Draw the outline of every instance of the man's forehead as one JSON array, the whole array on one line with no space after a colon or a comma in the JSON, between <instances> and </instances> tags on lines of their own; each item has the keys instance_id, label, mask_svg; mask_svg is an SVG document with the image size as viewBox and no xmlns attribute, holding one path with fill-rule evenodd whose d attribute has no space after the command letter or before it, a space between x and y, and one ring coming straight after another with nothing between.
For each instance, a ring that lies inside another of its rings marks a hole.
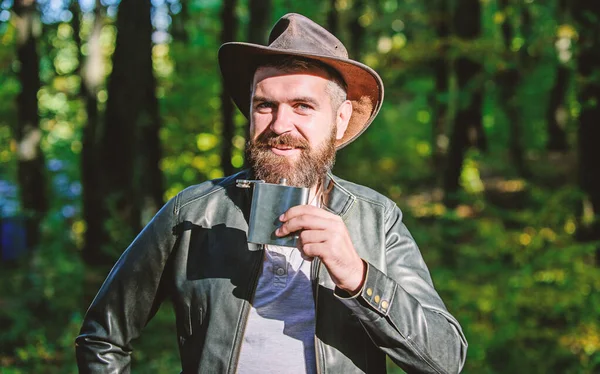
<instances>
[{"instance_id":1,"label":"man's forehead","mask_svg":"<svg viewBox=\"0 0 600 374\"><path fill-rule=\"evenodd\" d=\"M323 82L329 81L331 80L328 73L323 69L316 67L310 67L303 69L286 69L275 67L268 66L257 68L254 75L253 84L255 88L257 84L265 79L279 77L290 77L289 81L318 81L323 80ZM321 78L319 79L313 79L315 78Z\"/></svg>"}]
</instances>

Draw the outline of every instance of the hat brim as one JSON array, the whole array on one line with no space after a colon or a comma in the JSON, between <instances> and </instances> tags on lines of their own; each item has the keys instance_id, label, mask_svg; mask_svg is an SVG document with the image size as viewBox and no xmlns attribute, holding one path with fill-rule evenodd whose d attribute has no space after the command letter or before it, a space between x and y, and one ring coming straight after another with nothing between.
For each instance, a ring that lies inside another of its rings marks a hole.
<instances>
[{"instance_id":1,"label":"hat brim","mask_svg":"<svg viewBox=\"0 0 600 374\"><path fill-rule=\"evenodd\" d=\"M354 140L367 129L381 108L384 93L383 82L377 73L368 66L353 60L292 50L283 50L255 44L239 42L230 42L222 45L218 54L220 67L223 77L225 88L229 93L234 102L244 115L249 119L250 111L251 91L254 76L250 66L256 56L275 55L299 56L321 61L338 71L347 85L347 98L352 102L353 112L348 124L348 128L341 139L336 141L336 148L340 149Z\"/></svg>"}]
</instances>

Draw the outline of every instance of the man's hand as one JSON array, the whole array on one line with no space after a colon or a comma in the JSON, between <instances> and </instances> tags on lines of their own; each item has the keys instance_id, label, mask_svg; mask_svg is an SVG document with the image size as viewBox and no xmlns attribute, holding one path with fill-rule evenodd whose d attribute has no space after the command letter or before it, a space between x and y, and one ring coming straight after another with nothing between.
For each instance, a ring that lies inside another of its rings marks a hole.
<instances>
[{"instance_id":1,"label":"man's hand","mask_svg":"<svg viewBox=\"0 0 600 374\"><path fill-rule=\"evenodd\" d=\"M364 262L358 255L354 248L346 227L341 217L311 205L299 205L291 208L279 217L284 224L275 232L277 236L285 236L299 230L300 244L299 248L304 256L320 258L337 286L353 295L361 289L365 277L366 267Z\"/></svg>"}]
</instances>

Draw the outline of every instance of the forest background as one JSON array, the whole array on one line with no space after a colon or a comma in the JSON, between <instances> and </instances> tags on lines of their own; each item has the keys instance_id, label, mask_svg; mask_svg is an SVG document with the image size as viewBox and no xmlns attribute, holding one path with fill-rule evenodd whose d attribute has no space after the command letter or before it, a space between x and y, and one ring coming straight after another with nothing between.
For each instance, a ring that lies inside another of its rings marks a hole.
<instances>
[{"instance_id":1,"label":"forest background","mask_svg":"<svg viewBox=\"0 0 600 374\"><path fill-rule=\"evenodd\" d=\"M462 325L470 345L464 373L591 373L600 371L600 169L600 112L600 2L586 0L305 0L128 0L119 4L119 0L1 0L0 5L0 369L4 373L75 373L74 342L86 309L114 261L160 206L185 187L243 169L247 122L223 92L216 56L220 43L233 40L265 43L270 26L287 11L305 14L334 32L348 47L351 56L377 69L386 84L386 100L376 121L356 142L339 152L334 173L373 188L395 199L429 266L438 291ZM180 371L172 311L166 303L133 346L133 373ZM390 372L402 372L390 362Z\"/></svg>"}]
</instances>

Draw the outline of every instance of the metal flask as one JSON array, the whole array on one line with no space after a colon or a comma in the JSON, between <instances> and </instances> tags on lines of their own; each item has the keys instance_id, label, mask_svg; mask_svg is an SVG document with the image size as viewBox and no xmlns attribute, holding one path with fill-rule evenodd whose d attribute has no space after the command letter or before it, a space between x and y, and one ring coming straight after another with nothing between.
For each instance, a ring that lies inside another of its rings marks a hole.
<instances>
[{"instance_id":1,"label":"metal flask","mask_svg":"<svg viewBox=\"0 0 600 374\"><path fill-rule=\"evenodd\" d=\"M286 185L286 181L283 177L278 184L265 183L263 180L237 180L237 186L243 188L249 188L253 185L253 193L251 206L248 236L248 242L258 244L266 244L290 247L297 247L299 238L296 232L283 237L279 237L275 235L275 230L283 224L279 219L280 215L289 209L294 206L308 204L309 192L309 188L295 187Z\"/></svg>"}]
</instances>

